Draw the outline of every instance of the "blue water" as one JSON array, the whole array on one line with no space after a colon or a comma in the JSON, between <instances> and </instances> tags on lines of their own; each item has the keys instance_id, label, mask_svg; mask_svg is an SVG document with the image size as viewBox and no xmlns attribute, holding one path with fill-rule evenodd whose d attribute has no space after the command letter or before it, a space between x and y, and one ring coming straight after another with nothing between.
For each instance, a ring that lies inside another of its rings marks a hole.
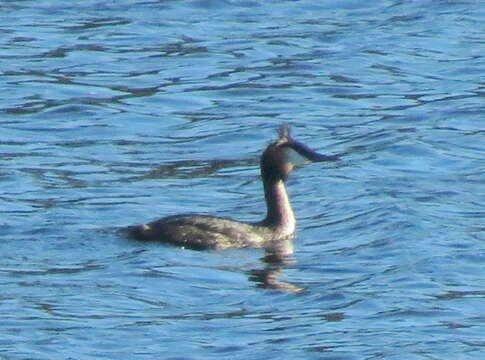
<instances>
[{"instance_id":1,"label":"blue water","mask_svg":"<svg viewBox=\"0 0 485 360\"><path fill-rule=\"evenodd\" d=\"M0 359L296 359L480 359L485 357L485 98L485 8L482 1L465 0L283 1L190 0L168 1L23 1L2 1L0 17ZM294 256L279 264L265 260L262 250L199 252L131 241L117 232L117 228L180 212L200 212L246 220L259 220L265 213L257 159L283 121L291 124L296 138L325 154L346 154L339 161L309 165L292 174L288 186L299 223Z\"/></svg>"}]
</instances>

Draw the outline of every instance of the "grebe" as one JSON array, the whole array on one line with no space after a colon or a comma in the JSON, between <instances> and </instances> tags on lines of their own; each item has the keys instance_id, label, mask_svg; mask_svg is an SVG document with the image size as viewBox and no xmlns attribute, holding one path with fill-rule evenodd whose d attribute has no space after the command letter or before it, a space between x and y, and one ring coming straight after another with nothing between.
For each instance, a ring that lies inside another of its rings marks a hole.
<instances>
[{"instance_id":1,"label":"grebe","mask_svg":"<svg viewBox=\"0 0 485 360\"><path fill-rule=\"evenodd\" d=\"M291 240L295 232L296 222L286 189L285 183L289 174L295 166L304 162L334 160L339 156L325 156L315 152L291 137L288 126L284 123L279 130L279 139L267 147L261 156L260 165L267 208L267 216L260 222L241 222L225 218L194 214L185 214L169 216L146 224L128 227L128 231L132 237L141 240L159 241L181 247L199 250L210 249L245 248L264 248L270 252L292 252Z\"/></svg>"}]
</instances>

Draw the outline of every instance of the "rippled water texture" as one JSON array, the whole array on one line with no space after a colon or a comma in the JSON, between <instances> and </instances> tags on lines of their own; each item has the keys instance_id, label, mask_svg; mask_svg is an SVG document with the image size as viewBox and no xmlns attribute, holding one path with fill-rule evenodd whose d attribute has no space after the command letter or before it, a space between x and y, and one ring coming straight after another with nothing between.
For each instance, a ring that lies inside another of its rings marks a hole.
<instances>
[{"instance_id":1,"label":"rippled water texture","mask_svg":"<svg viewBox=\"0 0 485 360\"><path fill-rule=\"evenodd\" d=\"M482 1L463 0L287 1L186 0L158 1L4 1L0 3L0 250L0 359L187 359L480 359L485 357L485 205L485 101L485 8ZM288 185L299 222L293 258L277 263L269 261L260 250L200 252L130 241L115 229L173 213L200 212L246 220L260 219L265 213L257 159L283 121L292 125L296 138L325 154L346 154L339 161L313 164L294 172Z\"/></svg>"}]
</instances>

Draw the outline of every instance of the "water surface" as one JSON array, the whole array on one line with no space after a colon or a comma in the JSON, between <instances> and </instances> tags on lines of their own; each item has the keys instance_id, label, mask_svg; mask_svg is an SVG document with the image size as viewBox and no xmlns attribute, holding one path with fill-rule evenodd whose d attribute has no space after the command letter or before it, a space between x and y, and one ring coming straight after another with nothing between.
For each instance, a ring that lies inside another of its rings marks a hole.
<instances>
[{"instance_id":1,"label":"water surface","mask_svg":"<svg viewBox=\"0 0 485 360\"><path fill-rule=\"evenodd\" d=\"M484 39L485 11L480 1L254 1L39 1L8 1L0 4L0 129L0 285L0 359L211 359L215 358L250 359L286 358L297 359L479 359L485 354L484 267L485 214ZM258 166L260 152L275 136L275 129L283 122L291 123L296 137L324 154L345 154L340 161L313 164L294 173L287 184L299 222L294 256L283 263L271 263L260 250L200 252L129 241L115 229L180 212L200 212L254 221L265 215Z\"/></svg>"}]
</instances>

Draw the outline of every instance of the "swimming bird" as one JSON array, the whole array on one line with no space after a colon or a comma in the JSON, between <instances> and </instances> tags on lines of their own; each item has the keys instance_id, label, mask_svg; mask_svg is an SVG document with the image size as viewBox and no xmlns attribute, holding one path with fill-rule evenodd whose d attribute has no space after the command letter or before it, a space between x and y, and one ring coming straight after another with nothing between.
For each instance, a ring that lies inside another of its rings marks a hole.
<instances>
[{"instance_id":1,"label":"swimming bird","mask_svg":"<svg viewBox=\"0 0 485 360\"><path fill-rule=\"evenodd\" d=\"M279 137L264 150L260 160L260 167L267 209L266 217L262 220L257 222L241 222L227 218L196 214L185 214L169 216L145 224L128 227L131 236L139 240L158 241L180 247L199 250L237 248L263 248L270 252L287 253L292 253L292 240L296 227L296 222L285 184L288 177L296 165L308 162L329 161L337 159L338 155L328 156L317 153L291 137L288 125L284 124L279 128Z\"/></svg>"}]
</instances>

